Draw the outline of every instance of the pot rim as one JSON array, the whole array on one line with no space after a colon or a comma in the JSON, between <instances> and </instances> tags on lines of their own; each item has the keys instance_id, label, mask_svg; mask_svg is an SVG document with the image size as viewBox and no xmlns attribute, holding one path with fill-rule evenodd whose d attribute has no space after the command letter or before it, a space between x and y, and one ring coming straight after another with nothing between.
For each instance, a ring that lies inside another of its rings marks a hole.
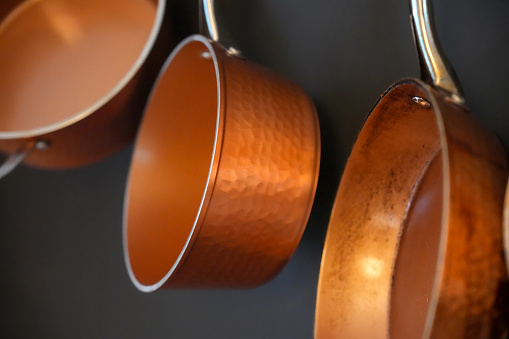
<instances>
[{"instance_id":1,"label":"pot rim","mask_svg":"<svg viewBox=\"0 0 509 339\"><path fill-rule=\"evenodd\" d=\"M78 122L88 117L98 110L110 101L126 87L128 83L132 80L143 65L151 52L162 26L166 10L167 0L155 0L157 3L156 14L150 34L139 56L129 70L117 84L116 86L94 103L80 112L64 120L45 126L32 129L18 131L0 132L0 140L21 139L40 136L65 128ZM30 1L28 1L15 8L13 12L18 11ZM155 2L152 0L145 0L151 2Z\"/></svg>"},{"instance_id":2,"label":"pot rim","mask_svg":"<svg viewBox=\"0 0 509 339\"><path fill-rule=\"evenodd\" d=\"M145 109L149 104L160 80L173 60L181 50L191 42L200 42L207 48L210 53L214 66L216 78L217 94L217 103L216 122L213 151L211 157L210 165L207 179L200 205L196 214L196 217L187 239L179 255L167 273L156 284L147 285L140 283L133 272L130 262L127 238L127 225L129 201L130 182L132 165L131 164L124 196L123 217L123 248L125 264L127 268L128 274L133 284L142 292L152 292L164 285L183 263L185 257L192 247L192 243L196 238L207 210L206 205L210 200L213 190L219 164L222 142L222 122L224 123L223 105L221 99L224 94L221 89L222 83L220 62L215 50L213 42L201 35L196 34L188 37L179 43L172 52L165 62L157 78L149 96Z\"/></svg>"}]
</instances>

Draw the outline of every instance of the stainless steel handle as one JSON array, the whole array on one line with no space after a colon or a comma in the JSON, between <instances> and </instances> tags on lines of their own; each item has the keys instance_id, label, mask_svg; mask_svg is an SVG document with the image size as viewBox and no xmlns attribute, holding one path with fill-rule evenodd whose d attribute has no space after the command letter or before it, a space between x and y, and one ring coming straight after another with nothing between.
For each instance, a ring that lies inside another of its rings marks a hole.
<instances>
[{"instance_id":1,"label":"stainless steel handle","mask_svg":"<svg viewBox=\"0 0 509 339\"><path fill-rule=\"evenodd\" d=\"M200 33L213 41L221 44L218 25L217 23L215 11L214 0L199 0L200 22ZM231 45L226 48L228 53L238 57L242 57L240 51ZM225 38L223 35L223 39Z\"/></svg>"},{"instance_id":2,"label":"stainless steel handle","mask_svg":"<svg viewBox=\"0 0 509 339\"><path fill-rule=\"evenodd\" d=\"M421 78L425 81L444 92L455 102L460 104L464 103L463 94L455 73L441 49L435 30L432 6L431 5L431 0L410 0L411 20L417 50L421 69Z\"/></svg>"},{"instance_id":3,"label":"stainless steel handle","mask_svg":"<svg viewBox=\"0 0 509 339\"><path fill-rule=\"evenodd\" d=\"M214 0L203 0L201 3L201 11L203 14L205 22L207 29L206 35L212 40L219 43L219 35L216 18L214 8ZM202 30L203 32L203 27Z\"/></svg>"},{"instance_id":4,"label":"stainless steel handle","mask_svg":"<svg viewBox=\"0 0 509 339\"><path fill-rule=\"evenodd\" d=\"M23 145L16 151L8 157L6 161L0 166L0 179L1 179L14 170L32 151L36 149L43 150L48 148L48 143L44 141L40 140L33 140L28 142Z\"/></svg>"}]
</instances>

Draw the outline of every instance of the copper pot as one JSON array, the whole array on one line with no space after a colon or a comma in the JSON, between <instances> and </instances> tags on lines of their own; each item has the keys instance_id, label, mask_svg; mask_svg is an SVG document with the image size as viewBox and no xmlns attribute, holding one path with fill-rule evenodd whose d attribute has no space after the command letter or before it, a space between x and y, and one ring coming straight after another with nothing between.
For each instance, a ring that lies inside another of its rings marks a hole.
<instances>
[{"instance_id":1,"label":"copper pot","mask_svg":"<svg viewBox=\"0 0 509 339\"><path fill-rule=\"evenodd\" d=\"M218 41L212 1L205 0L204 4L211 40L201 35L190 36L178 45L167 60L149 100L137 138L126 191L124 217L124 248L127 267L132 281L142 291L148 292L163 287L204 287L237 288L254 287L267 281L279 272L296 249L308 220L317 184L320 152L319 126L313 103L299 86L267 69L240 57L234 49L225 49Z\"/></svg>"},{"instance_id":2,"label":"copper pot","mask_svg":"<svg viewBox=\"0 0 509 339\"><path fill-rule=\"evenodd\" d=\"M157 73L172 48L172 42L165 0L46 0L42 1L4 0L0 5L0 100L0 150L11 155L6 166L0 170L4 174L26 157L25 163L43 168L66 168L84 165L100 160L123 147L134 138L144 104Z\"/></svg>"},{"instance_id":3,"label":"copper pot","mask_svg":"<svg viewBox=\"0 0 509 339\"><path fill-rule=\"evenodd\" d=\"M505 153L497 137L483 126L465 107L459 90L434 38L427 1L411 0L412 19L424 80L405 79L392 85L380 98L365 122L351 153L340 184L330 222L323 255L319 281L315 328L315 338L496 338L507 331L499 298L508 282L504 266L501 226L504 191L508 170Z\"/></svg>"},{"instance_id":4,"label":"copper pot","mask_svg":"<svg viewBox=\"0 0 509 339\"><path fill-rule=\"evenodd\" d=\"M504 248L506 265L508 270L508 275L509 273L509 182L508 180L504 205L504 213L503 228L504 244Z\"/></svg>"}]
</instances>

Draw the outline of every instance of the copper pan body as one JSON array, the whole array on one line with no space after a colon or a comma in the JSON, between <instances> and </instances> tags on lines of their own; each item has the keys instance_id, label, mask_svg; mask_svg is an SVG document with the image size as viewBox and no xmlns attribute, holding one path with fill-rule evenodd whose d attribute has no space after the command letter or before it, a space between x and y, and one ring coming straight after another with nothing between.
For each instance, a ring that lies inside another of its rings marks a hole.
<instances>
[{"instance_id":1,"label":"copper pan body","mask_svg":"<svg viewBox=\"0 0 509 339\"><path fill-rule=\"evenodd\" d=\"M503 226L504 244L504 248L506 263L507 269L509 275L509 181L506 189L506 193L504 205L504 215Z\"/></svg>"},{"instance_id":2,"label":"copper pan body","mask_svg":"<svg viewBox=\"0 0 509 339\"><path fill-rule=\"evenodd\" d=\"M0 52L0 66L4 68L3 89L6 97L21 98L2 106L2 115L10 117L0 119L0 150L8 155L34 141L43 140L51 146L45 150L34 150L25 160L26 164L51 169L81 166L103 159L127 145L134 138L148 94L160 68L174 44L165 0L128 0L121 3L121 9L112 5L118 1L98 1L93 2L53 0L33 1L5 0L0 3L0 43L4 52ZM134 32L138 49L131 51L124 70L118 71L118 78L108 78L112 85L89 101L85 101L95 89L103 83L110 70L118 66L115 60L106 62L99 68L84 71L90 64L94 64L94 57L122 58L123 54L118 47L132 48ZM75 71L87 75L87 80L68 76ZM48 76L37 83L31 80L38 77L42 69ZM84 101L78 109L62 108L79 101ZM28 90L50 94L31 97ZM29 55L39 55L37 60L26 60ZM105 57L106 49L99 46L110 46L110 54ZM68 90L67 85L86 90ZM66 64L70 60L79 60L78 64ZM58 116L45 117L54 110ZM10 69L16 74L5 75L5 71ZM15 116L19 110L24 114L23 118ZM18 118L17 124L12 124L9 119ZM14 70L26 70L34 68L33 73ZM132 16L139 10L143 17ZM59 81L67 76L73 81ZM18 108L22 104L29 108L25 110ZM58 52L52 51L51 46L57 46ZM124 36L115 36L115 29ZM17 107L18 111L10 111L11 106ZM51 63L59 59L57 67ZM95 4L100 4L99 8L94 8ZM28 48L28 53L20 52ZM13 47L13 52L7 50Z\"/></svg>"},{"instance_id":3,"label":"copper pan body","mask_svg":"<svg viewBox=\"0 0 509 339\"><path fill-rule=\"evenodd\" d=\"M299 86L263 67L228 53L222 46L199 35L188 38L178 45L169 58L151 95L137 139L126 191L124 225L124 246L127 268L133 283L141 290L147 292L163 287L208 288L250 288L266 282L279 272L296 249L308 220L317 184L320 153L319 125L313 103Z\"/></svg>"},{"instance_id":4,"label":"copper pan body","mask_svg":"<svg viewBox=\"0 0 509 339\"><path fill-rule=\"evenodd\" d=\"M409 79L394 84L380 99L365 122L352 151L341 181L330 222L320 272L316 313L315 338L498 338L507 333L502 300L507 285L501 230L504 192L508 171L505 153L496 136L487 130L462 106L455 104L441 93L420 81Z\"/></svg>"}]
</instances>

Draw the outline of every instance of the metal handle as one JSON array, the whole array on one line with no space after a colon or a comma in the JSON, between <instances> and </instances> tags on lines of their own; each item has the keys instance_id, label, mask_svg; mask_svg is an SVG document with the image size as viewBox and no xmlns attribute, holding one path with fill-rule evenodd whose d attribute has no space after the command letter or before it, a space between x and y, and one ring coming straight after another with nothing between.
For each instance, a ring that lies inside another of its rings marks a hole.
<instances>
[{"instance_id":1,"label":"metal handle","mask_svg":"<svg viewBox=\"0 0 509 339\"><path fill-rule=\"evenodd\" d=\"M206 26L207 30L208 31L204 32L204 27L202 26L200 29L203 35L207 36L207 37L216 42L219 42L219 34L217 24L214 7L214 0L200 0L200 14L203 19L201 24Z\"/></svg>"},{"instance_id":2,"label":"metal handle","mask_svg":"<svg viewBox=\"0 0 509 339\"><path fill-rule=\"evenodd\" d=\"M210 39L217 43L221 43L220 39L219 30L216 18L214 0L199 0L200 22L200 33ZM226 48L228 53L238 57L242 57L241 52L237 48L229 46L231 47ZM223 35L222 38L224 40L230 41L228 34L226 34L226 39Z\"/></svg>"},{"instance_id":3,"label":"metal handle","mask_svg":"<svg viewBox=\"0 0 509 339\"><path fill-rule=\"evenodd\" d=\"M44 141L40 140L33 140L28 142L23 145L16 151L8 157L6 161L0 166L0 179L1 179L14 170L31 152L35 149L43 150L48 148L48 143Z\"/></svg>"},{"instance_id":4,"label":"metal handle","mask_svg":"<svg viewBox=\"0 0 509 339\"><path fill-rule=\"evenodd\" d=\"M464 100L462 91L453 68L449 63L441 49L435 30L432 6L431 5L431 0L410 0L411 20L413 31L421 69L421 78L438 89L443 91L456 103L462 104Z\"/></svg>"}]
</instances>

